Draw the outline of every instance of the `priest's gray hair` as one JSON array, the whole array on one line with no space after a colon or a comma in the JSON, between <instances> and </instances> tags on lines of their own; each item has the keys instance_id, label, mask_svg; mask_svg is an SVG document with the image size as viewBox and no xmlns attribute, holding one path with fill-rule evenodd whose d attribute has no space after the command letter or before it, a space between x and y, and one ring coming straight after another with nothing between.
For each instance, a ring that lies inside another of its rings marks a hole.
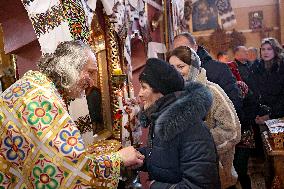
<instances>
[{"instance_id":1,"label":"priest's gray hair","mask_svg":"<svg viewBox=\"0 0 284 189\"><path fill-rule=\"evenodd\" d=\"M84 65L86 64L89 57L89 52L92 52L92 49L87 45L80 41L66 41L68 42L63 42L58 45L54 53L50 54L46 54L41 57L38 64L38 67L41 72L45 74L54 82L57 87L61 87L66 90L70 89L70 87L74 85L79 79L80 73Z\"/></svg>"}]
</instances>

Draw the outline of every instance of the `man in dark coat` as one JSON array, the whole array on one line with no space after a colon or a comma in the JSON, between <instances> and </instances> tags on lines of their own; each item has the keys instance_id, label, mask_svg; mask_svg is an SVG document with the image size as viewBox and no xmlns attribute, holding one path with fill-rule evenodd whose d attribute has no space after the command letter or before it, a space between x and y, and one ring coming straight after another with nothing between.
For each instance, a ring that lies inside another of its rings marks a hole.
<instances>
[{"instance_id":1,"label":"man in dark coat","mask_svg":"<svg viewBox=\"0 0 284 189\"><path fill-rule=\"evenodd\" d=\"M248 61L248 54L246 46L238 46L233 50L234 56L234 61L230 63L234 65L236 69L239 73L240 79L245 82L248 86L248 94L244 97L243 102L243 106L242 111L244 112L243 116L241 120L242 130L242 135L248 131L252 131L252 127L258 132L258 128L255 124L255 114L257 106L256 100L251 89L251 73L250 69L251 65ZM248 165L249 157L251 153L251 145L244 145L243 140L237 145L234 160L234 165L239 176L239 180L242 188L247 189L251 189L251 180L248 174ZM258 149L262 149L261 143L261 139L260 142L257 142Z\"/></svg>"},{"instance_id":2,"label":"man in dark coat","mask_svg":"<svg viewBox=\"0 0 284 189\"><path fill-rule=\"evenodd\" d=\"M237 46L233 51L235 60L234 58L234 60L236 64L242 79L245 83L248 83L248 79L250 75L250 68L251 64L248 60L248 51L246 47L244 46Z\"/></svg>"},{"instance_id":3,"label":"man in dark coat","mask_svg":"<svg viewBox=\"0 0 284 189\"><path fill-rule=\"evenodd\" d=\"M254 90L255 81L253 77L252 76L252 63L248 61L248 51L246 47L244 46L238 46L233 50L234 56L234 62L232 62L236 67L239 72L242 81L244 81L248 86L249 91L248 92L243 101L243 107L242 109L244 113L244 116L242 120L242 126L246 128L246 125L250 125L255 124L254 120L258 111L258 105L257 98L254 94L253 88Z\"/></svg>"},{"instance_id":4,"label":"man in dark coat","mask_svg":"<svg viewBox=\"0 0 284 189\"><path fill-rule=\"evenodd\" d=\"M209 130L204 124L203 120L207 113L212 103L212 96L206 87L200 84L192 82L185 85L182 76L170 64L158 59L148 59L144 70L140 75L141 88L139 94L139 96L144 105L144 109L140 116L140 123L144 126L149 127L148 145L144 148L140 148L140 152L145 156L145 163L142 170L148 172L151 181L149 185L151 189L185 188L198 189L216 189L220 188L220 183L218 171L218 159L214 142Z\"/></svg>"},{"instance_id":5,"label":"man in dark coat","mask_svg":"<svg viewBox=\"0 0 284 189\"><path fill-rule=\"evenodd\" d=\"M230 99L233 103L236 110L238 114L239 117L240 115L241 108L242 106L242 102L239 89L237 85L236 80L233 76L230 70L226 64L223 64L217 61L212 59L212 58L206 50L202 47L197 45L194 37L189 33L184 32L174 37L174 48L178 47L179 46L187 46L195 50L197 53L201 61L201 67L203 67L206 71L206 75L209 81L210 81L219 85L226 93Z\"/></svg>"}]
</instances>

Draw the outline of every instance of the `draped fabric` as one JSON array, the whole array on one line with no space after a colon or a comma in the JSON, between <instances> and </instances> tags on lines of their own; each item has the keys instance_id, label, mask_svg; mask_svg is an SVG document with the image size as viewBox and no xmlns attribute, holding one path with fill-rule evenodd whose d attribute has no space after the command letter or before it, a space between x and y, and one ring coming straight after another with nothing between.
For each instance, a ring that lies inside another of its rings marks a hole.
<instances>
[{"instance_id":1,"label":"draped fabric","mask_svg":"<svg viewBox=\"0 0 284 189\"><path fill-rule=\"evenodd\" d=\"M147 19L148 19L146 14L145 7L145 2L142 0L116 0L112 1L106 0L101 0L107 15L109 15L110 19L114 21L115 25L115 29L119 36L122 37L127 37L123 35L128 32L128 29L132 30L131 29L132 24L136 18L139 22L140 27L146 27Z\"/></svg>"},{"instance_id":2,"label":"draped fabric","mask_svg":"<svg viewBox=\"0 0 284 189\"><path fill-rule=\"evenodd\" d=\"M184 19L184 9L185 1L183 0L177 0L172 2L172 16L174 33L175 32L181 27L182 23L182 22Z\"/></svg>"},{"instance_id":3,"label":"draped fabric","mask_svg":"<svg viewBox=\"0 0 284 189\"><path fill-rule=\"evenodd\" d=\"M89 40L90 30L90 25L88 25L86 17L86 14L81 0L60 0L62 1L62 5L64 10L64 14L67 19L69 27L69 30L74 40L80 40L87 44L88 44Z\"/></svg>"},{"instance_id":4,"label":"draped fabric","mask_svg":"<svg viewBox=\"0 0 284 189\"><path fill-rule=\"evenodd\" d=\"M109 18L114 24L115 30L120 38L124 43L124 55L126 58L127 62L131 67L131 61L130 57L131 57L130 35L134 33L139 28L142 33L147 30L147 21L148 19L146 9L146 3L142 0L116 0L112 1L106 0L101 0L105 11ZM145 33L143 36L144 40L148 38L148 34ZM88 0L88 2L90 5L92 0ZM136 21L138 26L139 27L135 27ZM131 75L133 71L129 71ZM90 7L93 11L95 10Z\"/></svg>"},{"instance_id":5,"label":"draped fabric","mask_svg":"<svg viewBox=\"0 0 284 189\"><path fill-rule=\"evenodd\" d=\"M31 1L23 0L22 2L24 6L28 13L29 17L31 21L37 37L40 44L42 53L53 53L56 48L58 44L62 41L68 41L72 40L72 36L69 30L68 23L66 18L63 13L63 8L61 5L59 0L45 1L47 0L35 0Z\"/></svg>"},{"instance_id":6,"label":"draped fabric","mask_svg":"<svg viewBox=\"0 0 284 189\"><path fill-rule=\"evenodd\" d=\"M75 40L81 40L88 44L89 40L91 23L96 7L97 0L22 0L23 5L27 11L40 44L42 53L53 53L60 42ZM124 43L124 54L129 65L130 69L129 74L131 74L131 56L130 37L137 28L133 27L133 23L137 21L138 29L143 33L144 31L143 38L147 45L149 36L147 32L147 20L146 3L142 0L115 0L111 1L107 0L102 0L103 7L110 20L114 23L115 30L123 43Z\"/></svg>"},{"instance_id":7,"label":"draped fabric","mask_svg":"<svg viewBox=\"0 0 284 189\"><path fill-rule=\"evenodd\" d=\"M67 112L66 107L60 95L57 91L53 83L44 75L39 72L28 71L21 80L19 80L1 94L0 103L0 173L0 188L9 188L13 189L22 188L50 188L54 189L61 188L90 188L90 186L96 187L98 183L106 188L116 188L120 174L120 156L116 153L108 155L90 155L85 150L85 146L80 133L72 119Z\"/></svg>"},{"instance_id":8,"label":"draped fabric","mask_svg":"<svg viewBox=\"0 0 284 189\"><path fill-rule=\"evenodd\" d=\"M80 0L66 0L62 1L58 0L22 0L23 5L28 13L29 18L31 21L37 37L40 44L42 53L53 53L60 42L74 40L81 40L87 43L89 36L89 29L87 25L85 13Z\"/></svg>"}]
</instances>

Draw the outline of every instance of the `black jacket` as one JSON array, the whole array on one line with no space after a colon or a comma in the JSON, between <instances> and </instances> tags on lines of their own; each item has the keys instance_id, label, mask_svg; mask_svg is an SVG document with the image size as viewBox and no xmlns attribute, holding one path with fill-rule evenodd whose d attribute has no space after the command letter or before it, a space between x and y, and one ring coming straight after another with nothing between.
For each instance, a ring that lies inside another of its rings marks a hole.
<instances>
[{"instance_id":1,"label":"black jacket","mask_svg":"<svg viewBox=\"0 0 284 189\"><path fill-rule=\"evenodd\" d=\"M242 102L239 89L236 83L236 80L232 74L228 66L225 64L212 59L212 58L209 54L203 47L199 46L198 47L197 53L200 58L201 62L201 67L203 67L206 71L206 75L209 81L213 82L219 85L226 93L230 99L233 103L238 114L238 116L241 110L242 106Z\"/></svg>"},{"instance_id":2,"label":"black jacket","mask_svg":"<svg viewBox=\"0 0 284 189\"><path fill-rule=\"evenodd\" d=\"M263 61L261 61L258 65L254 65L252 68L252 75L250 80L253 82L249 83L249 87L253 90L254 96L254 97L257 101L258 105L259 104L265 105L271 108L271 118L279 118L284 116L284 61L282 58L281 62L273 62L271 69L266 69ZM256 116L258 113L257 111L261 111L256 109Z\"/></svg>"},{"instance_id":3,"label":"black jacket","mask_svg":"<svg viewBox=\"0 0 284 189\"><path fill-rule=\"evenodd\" d=\"M235 59L235 61L238 67L238 70L242 79L246 84L249 83L249 77L251 74L250 66L251 68L251 66L249 62L243 63Z\"/></svg>"},{"instance_id":4,"label":"black jacket","mask_svg":"<svg viewBox=\"0 0 284 189\"><path fill-rule=\"evenodd\" d=\"M185 90L178 96L173 93L163 97L157 101L155 103L147 117L150 125L149 132L149 138L148 147L139 150L145 155L145 161L144 168L149 174L150 179L156 181L151 185L151 189L167 189L173 187L176 189L182 188L205 189L216 189L220 188L218 168L218 159L216 153L215 144L208 128L204 125L203 120L212 103L212 97L209 91L202 85L194 82L186 84Z\"/></svg>"},{"instance_id":5,"label":"black jacket","mask_svg":"<svg viewBox=\"0 0 284 189\"><path fill-rule=\"evenodd\" d=\"M240 119L242 126L242 131L250 129L250 126L255 123L256 113L258 110L258 104L257 100L254 95L252 88L254 88L252 86L254 82L253 81L251 67L252 69L252 64L248 62L244 63L242 63L239 61L235 59L235 62L237 66L237 68L240 74L242 81L246 83L248 87L248 93L243 100L243 105L242 109L243 115L241 121Z\"/></svg>"}]
</instances>

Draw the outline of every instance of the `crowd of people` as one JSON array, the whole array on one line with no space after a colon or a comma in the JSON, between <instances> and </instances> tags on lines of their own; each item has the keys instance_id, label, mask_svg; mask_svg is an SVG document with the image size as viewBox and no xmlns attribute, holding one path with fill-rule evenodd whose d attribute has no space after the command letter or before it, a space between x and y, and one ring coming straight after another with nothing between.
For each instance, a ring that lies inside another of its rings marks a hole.
<instances>
[{"instance_id":1,"label":"crowd of people","mask_svg":"<svg viewBox=\"0 0 284 189\"><path fill-rule=\"evenodd\" d=\"M0 186L16 186L24 184L29 188L60 188L62 183L71 185L71 183L82 188L92 187L92 177L107 180L105 188L117 188L120 175L120 167L125 167L148 173L148 180L142 183L144 188L159 189L199 188L206 189L235 189L238 179L243 189L251 189L251 182L248 173L248 160L254 148L256 153L263 153L260 139L261 127L268 119L284 117L284 52L278 41L273 38L263 39L260 48L259 59L257 48L240 46L233 50L234 58L231 62L226 52L219 52L216 60L201 46L197 44L195 38L189 33L182 33L174 37L173 47L167 54L166 61L156 58L149 58L139 78L141 85L139 96L141 103L141 110L139 114L139 125L149 129L146 145L139 148L127 147L111 154L103 154L91 156L85 156L86 148L80 134L74 122L68 113L64 99L80 97L87 90L94 87L97 73L96 58L91 48L79 41L64 42L58 45L56 51L52 54L43 55L38 64L39 71L30 71L1 94L0 119L1 127L0 146L0 158L3 165L0 166ZM90 167L83 171L84 167Z\"/></svg>"},{"instance_id":2,"label":"crowd of people","mask_svg":"<svg viewBox=\"0 0 284 189\"><path fill-rule=\"evenodd\" d=\"M242 141L236 146L236 150L234 164L239 176L240 182L243 188L251 188L251 182L247 173L248 169L248 162L250 154L254 154L259 156L263 156L263 149L261 135L262 130L266 128L262 126L269 119L280 118L284 116L283 96L284 92L284 54L283 49L279 43L275 38L266 38L262 40L259 55L257 48L253 47L238 46L233 51L234 59L230 61L226 52L220 52L217 56L218 60L228 65L236 79L243 97L242 112L238 115L241 121L242 135Z\"/></svg>"}]
</instances>

